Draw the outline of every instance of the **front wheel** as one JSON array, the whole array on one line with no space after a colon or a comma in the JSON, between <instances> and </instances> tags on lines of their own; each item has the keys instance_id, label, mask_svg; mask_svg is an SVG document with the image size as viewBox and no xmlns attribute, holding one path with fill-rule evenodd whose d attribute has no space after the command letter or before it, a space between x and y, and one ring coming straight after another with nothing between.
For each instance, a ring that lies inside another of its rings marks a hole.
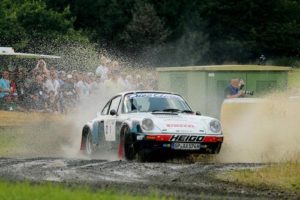
<instances>
[{"instance_id":1,"label":"front wheel","mask_svg":"<svg viewBox=\"0 0 300 200\"><path fill-rule=\"evenodd\" d=\"M124 155L127 160L131 160L135 159L136 154L135 145L135 140L133 135L130 131L129 127L127 126L126 125L123 129L123 133L122 134L124 138Z\"/></svg>"},{"instance_id":2,"label":"front wheel","mask_svg":"<svg viewBox=\"0 0 300 200\"><path fill-rule=\"evenodd\" d=\"M142 149L138 151L138 161L141 162L146 162L150 160L149 158L150 154L150 151L145 149Z\"/></svg>"}]
</instances>

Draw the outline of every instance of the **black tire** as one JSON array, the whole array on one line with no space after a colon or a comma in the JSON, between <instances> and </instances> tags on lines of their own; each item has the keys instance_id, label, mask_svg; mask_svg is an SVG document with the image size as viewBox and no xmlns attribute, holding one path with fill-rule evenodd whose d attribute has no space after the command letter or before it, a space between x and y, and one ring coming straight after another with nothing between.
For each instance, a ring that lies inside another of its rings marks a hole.
<instances>
[{"instance_id":1,"label":"black tire","mask_svg":"<svg viewBox=\"0 0 300 200\"><path fill-rule=\"evenodd\" d=\"M135 145L136 141L128 126L124 126L122 130L122 134L124 138L124 153L125 159L130 160L134 160L136 156L136 152Z\"/></svg>"},{"instance_id":2,"label":"black tire","mask_svg":"<svg viewBox=\"0 0 300 200\"><path fill-rule=\"evenodd\" d=\"M214 145L212 148L211 154L219 154L219 153L221 149L222 144L216 144L218 145Z\"/></svg>"},{"instance_id":3,"label":"black tire","mask_svg":"<svg viewBox=\"0 0 300 200\"><path fill-rule=\"evenodd\" d=\"M93 144L92 139L92 135L90 130L89 130L85 138L85 147L84 151L85 155L90 156L88 157L92 157L95 154L96 150L96 146L97 145Z\"/></svg>"},{"instance_id":4,"label":"black tire","mask_svg":"<svg viewBox=\"0 0 300 200\"><path fill-rule=\"evenodd\" d=\"M146 162L150 161L149 155L150 157L150 151L148 150L142 149L138 151L138 161L141 162Z\"/></svg>"}]
</instances>

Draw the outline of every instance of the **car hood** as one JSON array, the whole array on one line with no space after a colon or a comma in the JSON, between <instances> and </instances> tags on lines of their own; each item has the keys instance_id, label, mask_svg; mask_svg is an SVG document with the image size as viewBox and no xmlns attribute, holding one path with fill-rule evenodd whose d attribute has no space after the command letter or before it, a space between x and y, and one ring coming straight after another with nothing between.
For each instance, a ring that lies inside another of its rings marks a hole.
<instances>
[{"instance_id":1,"label":"car hood","mask_svg":"<svg viewBox=\"0 0 300 200\"><path fill-rule=\"evenodd\" d=\"M152 119L154 123L155 127L153 131L150 132L169 133L185 133L189 134L194 133L200 134L198 133L207 134L211 134L210 127L209 129L209 124L211 120L215 119L210 117L190 114L180 113L134 113L136 114L131 114L134 119L137 120L142 121L143 119L148 118Z\"/></svg>"}]
</instances>

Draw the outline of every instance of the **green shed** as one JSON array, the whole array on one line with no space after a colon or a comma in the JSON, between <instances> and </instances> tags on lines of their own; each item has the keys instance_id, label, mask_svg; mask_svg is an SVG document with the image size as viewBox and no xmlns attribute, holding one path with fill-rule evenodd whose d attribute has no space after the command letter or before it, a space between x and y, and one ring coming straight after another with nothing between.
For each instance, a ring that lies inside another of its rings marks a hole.
<instances>
[{"instance_id":1,"label":"green shed","mask_svg":"<svg viewBox=\"0 0 300 200\"><path fill-rule=\"evenodd\" d=\"M288 72L292 68L287 67L256 65L222 65L218 66L197 66L175 67L169 67L157 68L157 72L159 73L159 79L158 86L159 90L175 92L180 94L186 98L193 110L199 111L203 114L219 118L220 112L220 108L225 96L225 88L230 85L230 80L234 78L240 78L244 80L245 84L245 90L254 91L254 95L250 97L261 97L262 95L275 90L284 90L287 88Z\"/></svg>"}]
</instances>

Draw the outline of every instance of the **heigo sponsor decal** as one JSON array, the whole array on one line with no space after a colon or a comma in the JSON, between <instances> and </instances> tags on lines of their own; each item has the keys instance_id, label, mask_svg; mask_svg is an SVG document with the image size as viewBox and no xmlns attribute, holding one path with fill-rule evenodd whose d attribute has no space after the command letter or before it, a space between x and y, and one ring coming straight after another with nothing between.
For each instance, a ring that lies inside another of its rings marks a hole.
<instances>
[{"instance_id":1,"label":"heigo sponsor decal","mask_svg":"<svg viewBox=\"0 0 300 200\"><path fill-rule=\"evenodd\" d=\"M186 135L173 135L170 139L169 141L176 142L198 142L202 141L203 137L204 136L200 136Z\"/></svg>"},{"instance_id":2,"label":"heigo sponsor decal","mask_svg":"<svg viewBox=\"0 0 300 200\"><path fill-rule=\"evenodd\" d=\"M169 128L193 128L196 127L192 124L167 124L165 125Z\"/></svg>"}]
</instances>

